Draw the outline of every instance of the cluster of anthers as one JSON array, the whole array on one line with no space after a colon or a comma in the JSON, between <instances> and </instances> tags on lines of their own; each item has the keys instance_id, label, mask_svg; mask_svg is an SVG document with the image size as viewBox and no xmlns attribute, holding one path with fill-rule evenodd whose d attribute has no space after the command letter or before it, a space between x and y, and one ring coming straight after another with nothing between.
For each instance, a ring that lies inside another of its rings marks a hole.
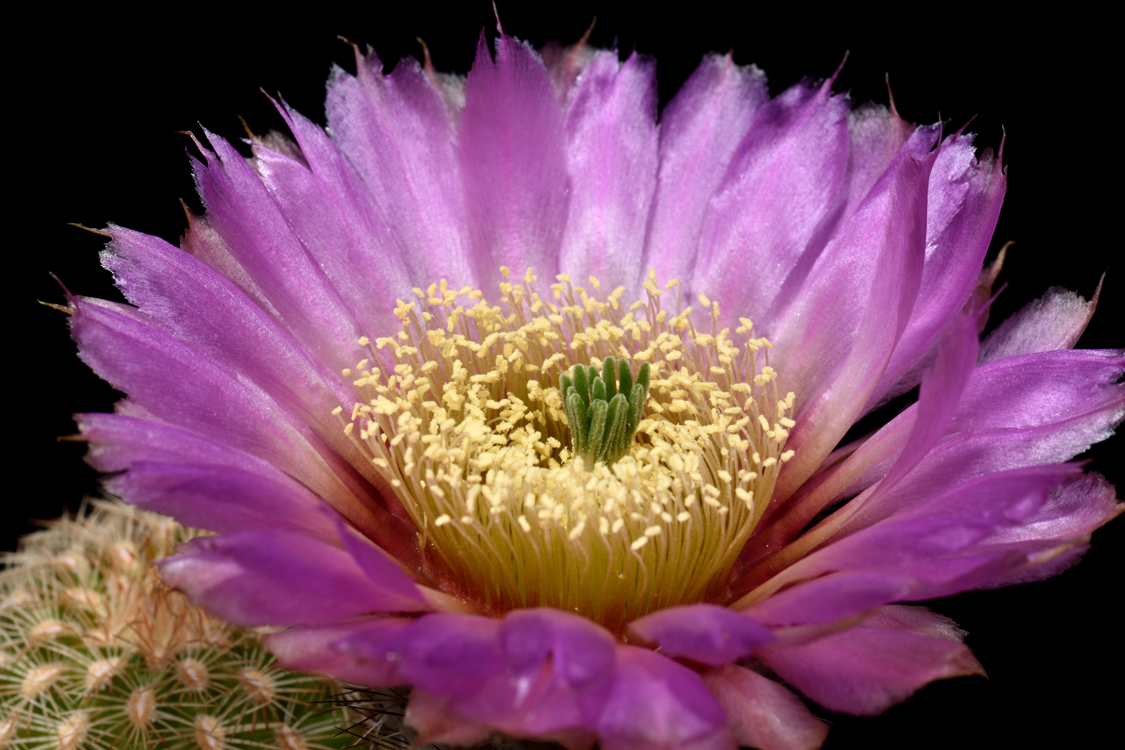
<instances>
[{"instance_id":1,"label":"cluster of anthers","mask_svg":"<svg viewBox=\"0 0 1125 750\"><path fill-rule=\"evenodd\" d=\"M395 313L403 322L398 336L359 341L372 355L345 373L360 394L349 415L338 407L345 431L360 445L416 523L428 576L492 614L525 607L548 606L576 612L618 633L631 620L667 606L722 599L734 560L766 508L781 465L793 455L785 449L794 394L779 397L775 372L768 364L769 341L750 337L752 322L743 318L735 333L746 336L741 350L719 326L719 305L699 296L711 319L711 333L696 331L691 307L662 310L662 297L679 283L657 284L654 271L644 283L648 300L622 306L623 286L603 297L598 280L591 277L592 294L560 274L548 300L539 297L531 271L515 284L504 267L500 305L489 304L481 291L438 284L414 291L421 303L399 301ZM617 399L606 392L615 372Z\"/></svg>"}]
</instances>

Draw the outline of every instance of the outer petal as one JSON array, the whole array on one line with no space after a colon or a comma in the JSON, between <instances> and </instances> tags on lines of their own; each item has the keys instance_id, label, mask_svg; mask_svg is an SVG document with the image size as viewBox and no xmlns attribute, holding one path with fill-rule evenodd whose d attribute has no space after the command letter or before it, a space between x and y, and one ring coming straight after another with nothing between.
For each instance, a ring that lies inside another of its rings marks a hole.
<instances>
[{"instance_id":1,"label":"outer petal","mask_svg":"<svg viewBox=\"0 0 1125 750\"><path fill-rule=\"evenodd\" d=\"M735 748L734 742L724 727L725 721L723 710L698 674L673 661L646 649L621 645L617 650L617 666L610 693L600 705L596 729L603 750L670 750L674 748Z\"/></svg>"},{"instance_id":2,"label":"outer petal","mask_svg":"<svg viewBox=\"0 0 1125 750\"><path fill-rule=\"evenodd\" d=\"M705 58L662 113L659 151L660 163L657 189L643 268L655 267L661 281L676 278L686 281L692 277L700 235L711 200L728 168L731 159L759 110L768 100L765 76L756 68L735 66L730 56L712 56Z\"/></svg>"},{"instance_id":3,"label":"outer petal","mask_svg":"<svg viewBox=\"0 0 1125 750\"><path fill-rule=\"evenodd\" d=\"M433 614L422 618L392 640L374 643L360 635L339 643L337 647L362 654L373 662L396 662L399 681L435 694L461 696L474 694L485 681L502 673L503 667L498 641L499 621L490 618L462 615Z\"/></svg>"},{"instance_id":4,"label":"outer petal","mask_svg":"<svg viewBox=\"0 0 1125 750\"><path fill-rule=\"evenodd\" d=\"M76 415L81 434L90 444L86 459L97 470L109 474L121 472L140 462L178 463L205 466L229 467L275 482L287 485L290 490L300 491L301 485L268 461L220 442L209 439L174 425L118 414L89 413Z\"/></svg>"},{"instance_id":5,"label":"outer petal","mask_svg":"<svg viewBox=\"0 0 1125 750\"><path fill-rule=\"evenodd\" d=\"M232 467L178 463L141 462L133 464L129 472L108 478L104 486L112 494L140 507L174 517L185 525L226 533L250 530L285 530L303 533L329 543L337 542L336 530L323 510L323 503L303 487L291 481L280 482Z\"/></svg>"},{"instance_id":6,"label":"outer petal","mask_svg":"<svg viewBox=\"0 0 1125 750\"><path fill-rule=\"evenodd\" d=\"M371 282L367 289L384 288L400 267L414 285L425 287L445 277L454 285L475 283L469 257L468 229L460 167L456 151L456 124L439 87L412 59L404 58L390 75L383 75L380 62L373 52L361 57L357 48L355 78L335 67L330 75L326 111L332 141L363 181L372 213L388 243L384 251L393 267L381 268L369 259L357 257L357 274ZM379 301L379 295L371 295L372 301Z\"/></svg>"},{"instance_id":7,"label":"outer petal","mask_svg":"<svg viewBox=\"0 0 1125 750\"><path fill-rule=\"evenodd\" d=\"M762 659L783 678L822 705L833 710L859 715L876 715L908 697L921 687L934 680L972 674L984 674L980 664L960 641L964 634L944 618L915 608L887 607L870 617L860 626L799 646L780 646L767 650Z\"/></svg>"},{"instance_id":8,"label":"outer petal","mask_svg":"<svg viewBox=\"0 0 1125 750\"><path fill-rule=\"evenodd\" d=\"M868 409L911 388L916 384L927 355L952 317L959 313L976 287L979 273L996 225L1006 188L1006 178L1000 164L988 152L977 161L970 137L957 135L945 140L931 172L927 200L926 258L918 297L907 326L868 405Z\"/></svg>"},{"instance_id":9,"label":"outer petal","mask_svg":"<svg viewBox=\"0 0 1125 750\"><path fill-rule=\"evenodd\" d=\"M938 356L933 368L923 380L919 400L916 406L919 415L895 462L881 482L879 492L886 492L913 470L942 436L954 415L960 397L965 388L977 356L978 345L975 319L963 314L953 321L938 347ZM821 481L820 491L802 492L779 510L768 526L755 535L748 543L742 554L743 565L748 565L781 548L805 528L811 520L834 500L832 489L838 486L838 481ZM835 473L843 473L851 468L840 467ZM741 587L737 581L733 586L737 594Z\"/></svg>"},{"instance_id":10,"label":"outer petal","mask_svg":"<svg viewBox=\"0 0 1125 750\"><path fill-rule=\"evenodd\" d=\"M302 159L295 159L255 142L253 166L298 239L318 265L364 333L374 336L397 329L390 300L408 298L414 285L400 255L401 251L390 225L376 210L366 186L319 126L285 107L276 105L300 144ZM398 226L407 226L405 219Z\"/></svg>"},{"instance_id":11,"label":"outer petal","mask_svg":"<svg viewBox=\"0 0 1125 750\"><path fill-rule=\"evenodd\" d=\"M349 463L325 445L304 422L252 384L239 379L190 346L169 336L132 308L97 300L81 299L70 324L84 362L115 387L126 392L147 412L145 416L174 424L207 439L252 454L292 476L329 503L366 534L403 559L411 559L409 544L398 531L404 527L374 502L374 489L353 471Z\"/></svg>"},{"instance_id":12,"label":"outer petal","mask_svg":"<svg viewBox=\"0 0 1125 750\"><path fill-rule=\"evenodd\" d=\"M727 716L727 727L738 745L769 750L818 750L828 735L828 724L814 716L799 698L781 685L748 669L733 664L703 673L703 680L717 698Z\"/></svg>"},{"instance_id":13,"label":"outer petal","mask_svg":"<svg viewBox=\"0 0 1125 750\"><path fill-rule=\"evenodd\" d=\"M552 609L543 608L510 612L504 619L498 635L504 670L503 675L491 680L473 695L454 699L448 707L461 716L485 721L510 736L550 736L562 733L587 733L595 716L583 712L583 704L601 704L595 697L606 695L615 665L615 641L608 632L585 618Z\"/></svg>"},{"instance_id":14,"label":"outer petal","mask_svg":"<svg viewBox=\"0 0 1125 750\"><path fill-rule=\"evenodd\" d=\"M1089 302L1073 292L1056 287L1049 289L1045 295L1003 322L982 343L980 361L984 363L1029 353L1073 348L1093 316L1100 291L1100 283L1098 290Z\"/></svg>"},{"instance_id":15,"label":"outer petal","mask_svg":"<svg viewBox=\"0 0 1125 750\"><path fill-rule=\"evenodd\" d=\"M482 34L473 68L468 77L458 147L472 250L472 266L485 291L501 279L499 268L506 265L518 274L529 267L538 272L552 274L558 271L559 250L566 218L568 179L566 171L565 136L562 110L539 56L528 46L502 34L496 41L496 61L492 60Z\"/></svg>"},{"instance_id":16,"label":"outer petal","mask_svg":"<svg viewBox=\"0 0 1125 750\"><path fill-rule=\"evenodd\" d=\"M715 605L697 604L663 609L629 624L630 631L645 641L658 645L662 653L675 658L683 658L712 666L728 664L750 655L752 651L773 640L773 632L748 616Z\"/></svg>"},{"instance_id":17,"label":"outer petal","mask_svg":"<svg viewBox=\"0 0 1125 750\"><path fill-rule=\"evenodd\" d=\"M844 189L847 196L841 223L857 210L885 172L899 158L906 153L920 153L919 144L929 144L922 149L927 150L937 143L937 127L918 128L900 118L895 110L873 104L866 104L848 112L849 147L848 168Z\"/></svg>"},{"instance_id":18,"label":"outer petal","mask_svg":"<svg viewBox=\"0 0 1125 750\"><path fill-rule=\"evenodd\" d=\"M1105 439L1125 415L1125 389L1116 383L1125 368L1125 360L1119 352L1085 350L1048 352L1011 358L976 368L970 376L947 429L946 440L963 433L990 433L979 446L992 454L992 469L1013 468L1021 463L1069 460L1095 442ZM873 435L849 456L833 462L834 468L806 484L800 496L816 507L824 507L829 503L863 491L888 473L913 431L920 407L913 405ZM1054 436L1046 445L1056 446L1044 455L1042 442L1033 453L1010 447L1025 444L1024 430L1043 428L1035 437L1047 434ZM956 482L958 475L946 475ZM991 470L985 465L976 470Z\"/></svg>"},{"instance_id":19,"label":"outer petal","mask_svg":"<svg viewBox=\"0 0 1125 750\"><path fill-rule=\"evenodd\" d=\"M253 283L243 290L253 298L320 363L332 370L349 367L363 355L356 343L360 335L353 312L348 310L319 265L311 256L257 174L240 154L223 139L207 133L214 152L203 150L206 163L193 162L199 195L207 209L207 225Z\"/></svg>"},{"instance_id":20,"label":"outer petal","mask_svg":"<svg viewBox=\"0 0 1125 750\"><path fill-rule=\"evenodd\" d=\"M204 537L191 542L194 552L167 557L159 566L166 582L184 591L192 601L228 621L243 625L274 625L325 624L372 612L407 612L427 609L406 573L397 568L388 568L382 580L372 580L348 553L300 534L286 531L259 531L214 538Z\"/></svg>"},{"instance_id":21,"label":"outer petal","mask_svg":"<svg viewBox=\"0 0 1125 750\"><path fill-rule=\"evenodd\" d=\"M908 320L920 284L924 247L926 186L934 154L919 159L909 155L899 160L848 224L818 260L798 301L790 308L774 340L776 369L781 373L780 390L797 392L797 423L787 444L798 452L781 475L774 496L780 502L789 496L816 468L853 423L873 391Z\"/></svg>"},{"instance_id":22,"label":"outer petal","mask_svg":"<svg viewBox=\"0 0 1125 750\"><path fill-rule=\"evenodd\" d=\"M1033 551L1038 544L1041 549L1028 555L1027 564L1021 569L985 583L986 587L1006 586L1039 580L1055 575L1077 563L1088 547L1088 539L1092 532L1125 511L1125 504L1118 502L1114 488L1098 475L1088 474L1065 482L1053 492L1037 513L1019 525L1001 531L988 540L995 549L1013 548Z\"/></svg>"},{"instance_id":23,"label":"outer petal","mask_svg":"<svg viewBox=\"0 0 1125 750\"><path fill-rule=\"evenodd\" d=\"M613 51L596 52L569 94L566 121L567 148L566 153L570 187L566 228L560 251L559 267L583 285L590 274L611 288L623 284L628 288L639 287L645 235L655 188L657 165L656 90L653 64L634 53L622 66Z\"/></svg>"},{"instance_id":24,"label":"outer petal","mask_svg":"<svg viewBox=\"0 0 1125 750\"><path fill-rule=\"evenodd\" d=\"M319 438L347 461L343 467L368 467L368 462L344 434L331 411L339 405L349 409L356 397L338 375L311 358L308 351L231 282L205 264L160 239L112 226L113 240L101 259L129 300L149 316L151 321L240 379L250 381L315 431ZM366 480L380 483L376 471L366 470ZM295 169L307 175L308 169L294 160ZM384 300L383 313L397 324ZM300 221L290 213L288 218L296 224ZM387 486L384 495L394 497Z\"/></svg>"},{"instance_id":25,"label":"outer petal","mask_svg":"<svg viewBox=\"0 0 1125 750\"><path fill-rule=\"evenodd\" d=\"M288 670L326 674L346 682L370 686L392 686L398 683L393 662L372 662L355 653L337 648L334 644L361 633L367 641L390 640L415 620L400 618L364 618L345 623L299 627L263 636L263 642L278 658L279 665Z\"/></svg>"},{"instance_id":26,"label":"outer petal","mask_svg":"<svg viewBox=\"0 0 1125 750\"><path fill-rule=\"evenodd\" d=\"M428 744L435 743L443 743L458 747L475 747L484 743L495 733L492 727L480 721L459 716L450 710L449 704L453 700L452 696L435 694L425 690L415 688L411 693L404 720L419 733L416 742Z\"/></svg>"},{"instance_id":27,"label":"outer petal","mask_svg":"<svg viewBox=\"0 0 1125 750\"><path fill-rule=\"evenodd\" d=\"M802 277L819 254L836 222L848 160L847 101L842 97L831 97L831 79L816 87L800 83L763 106L738 148L710 206L701 236L691 291L706 294L719 302L721 308L756 320L770 309L790 274L803 263ZM747 269L741 273L732 273L732 269Z\"/></svg>"},{"instance_id":28,"label":"outer petal","mask_svg":"<svg viewBox=\"0 0 1125 750\"><path fill-rule=\"evenodd\" d=\"M753 592L749 598L758 602L746 611L767 624L794 624L823 621L865 611L882 602L942 597L980 586L1000 575L1023 568L1028 553L1012 547L997 549L991 546L992 538L1036 515L1050 493L1074 468L1064 464L990 474L959 486L870 527L822 547L789 567ZM868 594L877 592L880 580L886 583L886 598L881 602ZM850 589L852 580L873 581L874 589L866 585L853 593ZM766 595L803 579L809 583L794 586L765 599ZM823 576L840 571L834 579ZM832 517L822 524L832 526Z\"/></svg>"}]
</instances>

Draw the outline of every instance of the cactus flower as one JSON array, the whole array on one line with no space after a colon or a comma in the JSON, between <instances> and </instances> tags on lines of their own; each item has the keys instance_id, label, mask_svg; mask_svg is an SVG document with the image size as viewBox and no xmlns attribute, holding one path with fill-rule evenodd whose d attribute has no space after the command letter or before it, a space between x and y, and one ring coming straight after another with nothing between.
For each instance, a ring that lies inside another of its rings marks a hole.
<instances>
[{"instance_id":1,"label":"cactus flower","mask_svg":"<svg viewBox=\"0 0 1125 750\"><path fill-rule=\"evenodd\" d=\"M933 680L983 671L954 622L915 604L963 591L1047 578L1076 562L1094 529L1122 511L1111 485L1068 460L1110 435L1125 413L1123 352L1074 350L1095 304L1055 289L980 340L999 261L982 269L1007 185L999 156L975 150L972 135L905 123L893 109L852 106L826 82L802 82L770 98L762 72L708 56L657 119L653 62L581 45L543 54L501 32L493 48L483 39L468 77L446 76L408 59L387 74L375 54L356 52L356 74L332 70L324 130L278 100L291 134L252 137L250 160L209 132L192 167L205 213L193 217L180 246L113 225L103 260L131 305L72 297L71 326L83 360L127 397L113 414L81 414L80 427L112 494L214 533L160 564L164 578L214 615L239 626L285 626L265 641L285 666L367 686L410 686L406 719L423 741L472 746L496 735L556 742L568 748L819 748L828 731L798 695L838 712L877 715ZM848 434L859 420L918 387L908 407L862 435Z\"/></svg>"}]
</instances>

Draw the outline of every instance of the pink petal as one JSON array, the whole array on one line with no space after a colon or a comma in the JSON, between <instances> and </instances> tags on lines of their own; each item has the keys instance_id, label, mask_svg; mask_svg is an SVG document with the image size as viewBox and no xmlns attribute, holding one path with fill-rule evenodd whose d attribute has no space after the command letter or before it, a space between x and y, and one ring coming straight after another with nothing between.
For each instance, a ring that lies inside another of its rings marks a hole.
<instances>
[{"instance_id":1,"label":"pink petal","mask_svg":"<svg viewBox=\"0 0 1125 750\"><path fill-rule=\"evenodd\" d=\"M1090 302L1073 292L1056 287L1050 288L1044 296L1026 306L995 329L982 343L980 362L984 363L1030 353L1073 348L1093 316L1101 287L1099 283L1098 290Z\"/></svg>"},{"instance_id":2,"label":"pink petal","mask_svg":"<svg viewBox=\"0 0 1125 750\"><path fill-rule=\"evenodd\" d=\"M703 679L726 713L728 730L739 745L769 750L818 750L828 735L828 725L813 715L800 699L779 684L748 669L735 665L728 665L703 673Z\"/></svg>"},{"instance_id":3,"label":"pink petal","mask_svg":"<svg viewBox=\"0 0 1125 750\"><path fill-rule=\"evenodd\" d=\"M707 56L661 114L658 183L643 270L654 267L661 282L675 278L687 282L693 276L699 239L711 200L728 168L732 157L761 107L769 100L764 75L757 68L735 66L730 56Z\"/></svg>"},{"instance_id":4,"label":"pink petal","mask_svg":"<svg viewBox=\"0 0 1125 750\"><path fill-rule=\"evenodd\" d=\"M129 307L99 300L79 299L71 322L72 334L79 343L80 357L98 374L131 397L151 418L171 423L197 435L266 460L306 486L372 538L403 559L410 559L410 544L401 535L402 522L396 522L379 504L377 491L354 471L350 464L328 446L303 421L259 389L239 379L195 349L155 326L145 315Z\"/></svg>"},{"instance_id":5,"label":"pink petal","mask_svg":"<svg viewBox=\"0 0 1125 750\"><path fill-rule=\"evenodd\" d=\"M930 681L958 676L985 673L979 663L960 641L963 636L945 618L912 608L892 607L871 616L861 625L801 646L780 646L765 650L762 658L780 676L813 700L830 709L856 715L876 715L906 698Z\"/></svg>"},{"instance_id":6,"label":"pink petal","mask_svg":"<svg viewBox=\"0 0 1125 750\"><path fill-rule=\"evenodd\" d=\"M344 623L299 627L263 636L263 644L277 656L280 667L292 671L321 673L352 684L371 686L393 686L398 682L394 664L390 662L372 662L354 653L335 648L334 644L358 633L363 633L368 640L389 640L414 620L399 618L365 618Z\"/></svg>"},{"instance_id":7,"label":"pink petal","mask_svg":"<svg viewBox=\"0 0 1125 750\"><path fill-rule=\"evenodd\" d=\"M789 276L802 264L802 278L823 247L834 226L848 159L847 101L842 97L831 97L832 78L817 87L799 83L763 106L737 149L711 203L700 237L699 249L690 288L693 294L703 293L716 300L728 314L759 319L770 309ZM748 273L731 273L734 268L753 269Z\"/></svg>"},{"instance_id":8,"label":"pink petal","mask_svg":"<svg viewBox=\"0 0 1125 750\"><path fill-rule=\"evenodd\" d=\"M1038 544L997 546L992 542L1008 529L1020 526L1039 512L1050 492L1074 469L1066 465L1052 465L985 475L902 511L874 525L831 542L786 568L752 593L750 599L757 601L745 611L761 621L773 625L825 622L863 612L878 604L894 601L935 598L986 585L987 581L1025 568L1029 554L1039 551ZM765 596L797 581L806 581L769 596ZM832 516L821 525L831 527Z\"/></svg>"},{"instance_id":9,"label":"pink petal","mask_svg":"<svg viewBox=\"0 0 1125 750\"><path fill-rule=\"evenodd\" d=\"M1117 500L1114 487L1097 474L1087 474L1067 481L1054 490L1039 511L1020 525L1004 529L993 536L989 541L994 547L1028 549L1037 542L1041 544L1041 550L1029 556L1027 563L1022 569L987 582L983 586L990 587L1012 585L1044 579L1057 574L1077 563L1088 547L1089 536L1095 530L1125 511L1125 505Z\"/></svg>"},{"instance_id":10,"label":"pink petal","mask_svg":"<svg viewBox=\"0 0 1125 750\"><path fill-rule=\"evenodd\" d=\"M184 591L191 601L224 619L240 625L275 625L324 624L373 612L414 612L428 609L404 571L396 567L386 567L380 580L372 580L347 552L297 533L286 531L254 531L222 537L201 537L192 542L188 553L165 558L159 565L164 581Z\"/></svg>"},{"instance_id":11,"label":"pink petal","mask_svg":"<svg viewBox=\"0 0 1125 750\"><path fill-rule=\"evenodd\" d=\"M349 311L319 265L315 262L257 174L242 156L223 139L208 133L208 138L215 152L203 150L206 163L193 162L199 195L207 209L207 225L242 269L243 274L223 273L238 283L240 275L248 276L253 284L241 287L317 360L333 372L354 365L363 355L356 342L360 334L353 311Z\"/></svg>"},{"instance_id":12,"label":"pink petal","mask_svg":"<svg viewBox=\"0 0 1125 750\"><path fill-rule=\"evenodd\" d=\"M373 337L396 331L401 326L387 300L411 298L413 285L428 286L428 280L415 282L406 269L399 245L385 217L378 214L366 186L319 126L284 106L276 105L300 144L303 159L297 160L271 150L258 141L253 144L255 170L294 233L319 266L363 332ZM371 294L373 287L384 291L378 295ZM396 226L408 226L405 221Z\"/></svg>"},{"instance_id":13,"label":"pink petal","mask_svg":"<svg viewBox=\"0 0 1125 750\"><path fill-rule=\"evenodd\" d=\"M697 750L725 748L732 750L736 746L724 726L725 718L721 707L698 674L673 661L648 650L630 646L619 646L617 650L617 666L611 690L604 701L599 701L596 728L602 750L639 750L685 748Z\"/></svg>"},{"instance_id":14,"label":"pink petal","mask_svg":"<svg viewBox=\"0 0 1125 750\"><path fill-rule=\"evenodd\" d=\"M653 64L635 53L623 64L618 63L616 52L600 51L592 57L569 97L566 118L566 154L570 185L567 219L557 266L583 284L591 274L611 290L621 284L632 290L639 289L644 243L656 182L657 164L656 92Z\"/></svg>"},{"instance_id":15,"label":"pink petal","mask_svg":"<svg viewBox=\"0 0 1125 750\"><path fill-rule=\"evenodd\" d=\"M337 533L329 517L323 511L324 503L304 487L290 480L281 482L236 468L223 466L143 461L133 464L128 472L109 477L104 483L107 491L140 507L174 517L185 525L226 533L253 530L285 530L299 532L329 543L337 542Z\"/></svg>"},{"instance_id":16,"label":"pink petal","mask_svg":"<svg viewBox=\"0 0 1125 750\"><path fill-rule=\"evenodd\" d=\"M955 135L944 142L931 171L927 200L926 258L916 304L906 328L868 405L868 409L915 386L927 354L937 341L948 321L959 312L975 289L981 267L995 228L1006 189L1006 177L999 162L988 153L978 160L972 147L972 137Z\"/></svg>"},{"instance_id":17,"label":"pink petal","mask_svg":"<svg viewBox=\"0 0 1125 750\"><path fill-rule=\"evenodd\" d=\"M400 682L440 695L472 695L490 678L502 674L504 667L499 648L498 637L500 622L490 618L464 615L432 614L419 619L392 640L373 642L359 634L337 644L338 648L363 655L373 663L395 662Z\"/></svg>"},{"instance_id":18,"label":"pink petal","mask_svg":"<svg viewBox=\"0 0 1125 750\"><path fill-rule=\"evenodd\" d=\"M499 267L506 266L519 276L528 267L539 273L558 273L558 261L567 207L566 138L561 108L539 57L529 46L503 34L496 41L496 61L492 60L483 34L466 85L466 104L462 112L458 147L472 250L472 264L477 280L487 292L501 279Z\"/></svg>"},{"instance_id":19,"label":"pink petal","mask_svg":"<svg viewBox=\"0 0 1125 750\"><path fill-rule=\"evenodd\" d=\"M1125 359L1117 352L1082 350L1047 352L997 362L976 368L971 374L947 430L947 436L971 432L990 433L981 446L994 456L991 463L997 469L1017 467L1019 460L1060 461L1069 459L1108 436L1125 415L1125 389L1116 383L1125 367ZM859 493L887 474L912 432L919 408L913 405L881 429L835 467L804 486L801 497L816 495L809 503L822 507L828 502ZM1056 436L1046 444L1056 446L1045 455L1042 442L1032 453L1008 446L1029 444L1022 431L1039 427Z\"/></svg>"},{"instance_id":20,"label":"pink petal","mask_svg":"<svg viewBox=\"0 0 1125 750\"><path fill-rule=\"evenodd\" d=\"M423 288L446 277L452 285L477 283L470 260L464 189L456 147L456 123L438 84L409 57L403 59L390 75L383 75L381 62L372 52L362 57L356 49L356 75L352 77L337 67L330 73L326 111L331 137L339 152L358 173L366 189L369 210L381 233L380 247L397 274L399 268L411 284ZM372 282L367 289L384 288L391 271L357 256L359 276ZM373 304L381 300L379 295L370 295Z\"/></svg>"},{"instance_id":21,"label":"pink petal","mask_svg":"<svg viewBox=\"0 0 1125 750\"><path fill-rule=\"evenodd\" d=\"M310 357L308 351L230 281L197 259L157 238L111 226L112 242L102 256L103 264L114 273L115 281L135 305L154 323L240 379L251 381L315 431L319 438L354 466L363 467L368 463L346 436L332 410L341 405L349 409L356 397L337 373ZM383 313L398 325L385 303ZM373 470L367 472L367 481L377 481ZM298 170L307 173L307 168L298 165Z\"/></svg>"},{"instance_id":22,"label":"pink petal","mask_svg":"<svg viewBox=\"0 0 1125 750\"><path fill-rule=\"evenodd\" d=\"M658 645L661 652L670 657L687 659L711 666L728 664L750 655L752 651L773 640L772 632L750 617L716 605L696 604L663 609L629 624L629 631L646 642Z\"/></svg>"},{"instance_id":23,"label":"pink petal","mask_svg":"<svg viewBox=\"0 0 1125 750\"><path fill-rule=\"evenodd\" d=\"M962 314L952 321L940 343L934 366L923 379L919 400L915 408L919 415L895 462L883 479L878 490L864 502L877 502L879 493L886 493L913 470L939 440L952 419L977 357L978 345L975 318ZM809 522L835 499L830 488L838 486L838 482L825 483L824 491L804 493L783 506L770 521L770 525L752 538L742 554L744 563L748 565L787 543L808 526ZM850 471L850 467L841 467L836 473ZM737 593L742 587L736 582L733 588ZM879 435L873 440L879 445Z\"/></svg>"},{"instance_id":24,"label":"pink petal","mask_svg":"<svg viewBox=\"0 0 1125 750\"><path fill-rule=\"evenodd\" d=\"M585 618L552 609L515 610L504 617L498 636L504 667L503 674L489 681L473 693L460 696L448 705L460 715L485 721L509 736L549 736L562 732L587 733L596 714L589 714L589 706L598 705L605 695L613 674L616 656L614 639L607 631Z\"/></svg>"},{"instance_id":25,"label":"pink petal","mask_svg":"<svg viewBox=\"0 0 1125 750\"><path fill-rule=\"evenodd\" d=\"M796 422L787 445L797 452L780 476L774 496L779 502L789 496L811 475L860 414L863 404L870 397L904 328L915 302L923 267L926 185L935 154L919 158L904 156L897 163L818 259L798 300L792 305L774 338L773 364L780 374L780 390L795 390L798 401Z\"/></svg>"},{"instance_id":26,"label":"pink petal","mask_svg":"<svg viewBox=\"0 0 1125 750\"><path fill-rule=\"evenodd\" d=\"M434 694L426 690L415 688L411 692L404 719L407 724L418 732L415 742L421 745L436 743L441 743L459 747L475 747L484 743L495 734L495 730L489 725L473 719L462 717L450 710L451 696Z\"/></svg>"}]
</instances>

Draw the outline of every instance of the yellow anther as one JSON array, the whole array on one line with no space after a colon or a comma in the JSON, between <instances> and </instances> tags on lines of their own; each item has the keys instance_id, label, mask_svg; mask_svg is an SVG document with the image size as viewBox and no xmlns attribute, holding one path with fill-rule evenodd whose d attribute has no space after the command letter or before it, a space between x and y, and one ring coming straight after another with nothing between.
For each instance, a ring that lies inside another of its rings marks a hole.
<instances>
[{"instance_id":1,"label":"yellow anther","mask_svg":"<svg viewBox=\"0 0 1125 750\"><path fill-rule=\"evenodd\" d=\"M478 606L497 613L516 607L551 606L581 613L618 632L628 619L660 607L705 600L716 579L724 575L756 522L753 497L765 503L787 452L781 454L791 401L778 398L773 371L756 360L755 349L769 346L763 339L737 346L717 324L708 334L693 329L689 309L661 310L661 294L678 286L675 279L659 287L654 272L646 278L647 299L622 307L623 286L602 298L600 280L590 276L589 294L564 273L549 287L558 305L541 298L529 269L521 286L508 281L511 272L503 268L499 306L487 301L479 290L435 284L419 295L419 311L400 301L395 310L404 324L398 338L375 338L376 346L394 357L386 374L357 365L356 403L345 429L369 455L369 468L389 484L426 539L427 555L441 570L481 597ZM651 368L650 388L631 448L610 467L576 461L558 376L579 364L600 367L609 355L636 368L646 361ZM717 304L702 294L699 301L717 316Z\"/></svg>"}]
</instances>

